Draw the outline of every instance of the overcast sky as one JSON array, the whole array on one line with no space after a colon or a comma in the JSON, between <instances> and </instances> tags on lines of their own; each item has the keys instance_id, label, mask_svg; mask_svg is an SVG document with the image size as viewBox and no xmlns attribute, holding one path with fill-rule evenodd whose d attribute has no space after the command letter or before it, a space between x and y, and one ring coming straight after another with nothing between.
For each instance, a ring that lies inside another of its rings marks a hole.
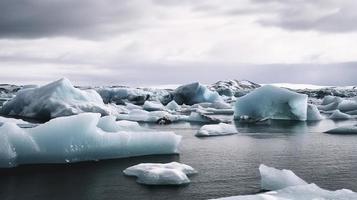
<instances>
[{"instance_id":1,"label":"overcast sky","mask_svg":"<svg viewBox=\"0 0 357 200\"><path fill-rule=\"evenodd\" d=\"M0 0L0 83L41 84L66 76L75 84L90 85L152 85L185 83L195 81L210 83L227 79L247 79L260 83L288 82L293 83L307 83L325 85L357 85L357 0L174 0Z\"/></svg>"}]
</instances>

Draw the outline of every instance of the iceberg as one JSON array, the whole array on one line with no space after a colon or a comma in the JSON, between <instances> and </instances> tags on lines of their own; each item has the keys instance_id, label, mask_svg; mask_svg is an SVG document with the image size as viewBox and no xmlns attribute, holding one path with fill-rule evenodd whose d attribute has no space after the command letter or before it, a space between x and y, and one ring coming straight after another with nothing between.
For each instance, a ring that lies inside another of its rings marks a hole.
<instances>
[{"instance_id":1,"label":"iceberg","mask_svg":"<svg viewBox=\"0 0 357 200\"><path fill-rule=\"evenodd\" d=\"M307 111L307 121L318 121L323 119L324 118L320 113L320 112L317 107L317 106L312 104L308 104Z\"/></svg>"},{"instance_id":2,"label":"iceberg","mask_svg":"<svg viewBox=\"0 0 357 200\"><path fill-rule=\"evenodd\" d=\"M180 105L184 104L188 105L192 105L197 103L208 102L212 102L210 103L217 102L223 102L223 100L221 96L216 92L210 90L205 86L197 82L189 84L180 86L175 90L173 92L173 97L174 101Z\"/></svg>"},{"instance_id":3,"label":"iceberg","mask_svg":"<svg viewBox=\"0 0 357 200\"><path fill-rule=\"evenodd\" d=\"M286 170L286 169L281 170L274 168L261 164L259 168L260 173L261 177L261 189L268 190L277 190L285 188L291 186L304 185L309 184L296 175L290 170Z\"/></svg>"},{"instance_id":4,"label":"iceberg","mask_svg":"<svg viewBox=\"0 0 357 200\"><path fill-rule=\"evenodd\" d=\"M312 183L313 184L295 186L287 187L283 189L279 190L273 191L252 195L246 195L227 197L223 198L219 198L216 200L350 200L357 199L357 193L347 189L343 189L334 191L325 190Z\"/></svg>"},{"instance_id":5,"label":"iceberg","mask_svg":"<svg viewBox=\"0 0 357 200\"><path fill-rule=\"evenodd\" d=\"M332 129L325 132L325 133L336 134L357 134L357 125L351 125L347 126L343 126Z\"/></svg>"},{"instance_id":6,"label":"iceberg","mask_svg":"<svg viewBox=\"0 0 357 200\"><path fill-rule=\"evenodd\" d=\"M147 111L160 111L165 110L165 108L160 102L150 101L145 101L145 103L143 105L143 109Z\"/></svg>"},{"instance_id":7,"label":"iceberg","mask_svg":"<svg viewBox=\"0 0 357 200\"><path fill-rule=\"evenodd\" d=\"M346 100L348 99L344 100L340 103L339 102L338 109L341 111L345 113L345 112L357 110L357 103L356 99L350 100Z\"/></svg>"},{"instance_id":8,"label":"iceberg","mask_svg":"<svg viewBox=\"0 0 357 200\"><path fill-rule=\"evenodd\" d=\"M97 127L98 127L107 132L129 131L141 131L145 130L144 128L140 126L138 122L129 121L125 120L116 121L116 117L111 115L109 115L107 116L101 117L98 122Z\"/></svg>"},{"instance_id":9,"label":"iceberg","mask_svg":"<svg viewBox=\"0 0 357 200\"><path fill-rule=\"evenodd\" d=\"M179 105L173 100L167 104L166 107L167 109L173 111L177 111L181 109L180 105Z\"/></svg>"},{"instance_id":10,"label":"iceberg","mask_svg":"<svg viewBox=\"0 0 357 200\"><path fill-rule=\"evenodd\" d=\"M336 110L328 117L331 119L342 120L346 119L350 119L353 118L349 115L341 112L342 111Z\"/></svg>"},{"instance_id":11,"label":"iceberg","mask_svg":"<svg viewBox=\"0 0 357 200\"><path fill-rule=\"evenodd\" d=\"M65 117L61 117L53 119L44 124L38 125L37 127L24 129L19 127L13 123L5 123L0 128L0 168L7 168L23 164L50 163L62 163L86 161L117 158L146 155L159 154L169 154L178 153L178 146L182 138L172 132L156 132L147 130L143 131L138 130L132 131L124 131L108 132L102 129L108 130L108 127L104 128L106 123L99 125L103 128L97 127L101 119L99 113L82 113L82 114ZM116 131L112 129L109 131ZM104 121L108 120L107 117Z\"/></svg>"},{"instance_id":12,"label":"iceberg","mask_svg":"<svg viewBox=\"0 0 357 200\"><path fill-rule=\"evenodd\" d=\"M59 80L48 84L41 87L24 89L17 92L15 97L4 104L0 111L2 114L12 116L18 116L48 120L52 118L63 116L67 116L85 112L90 112L101 113L102 115L106 115L110 113L110 110L105 106L101 97L95 90L89 90L83 91L74 87L68 79L63 78Z\"/></svg>"},{"instance_id":13,"label":"iceberg","mask_svg":"<svg viewBox=\"0 0 357 200\"><path fill-rule=\"evenodd\" d=\"M230 124L222 123L217 124L205 125L200 128L196 134L196 136L200 137L209 136L215 136L230 135L238 133L234 125Z\"/></svg>"},{"instance_id":14,"label":"iceberg","mask_svg":"<svg viewBox=\"0 0 357 200\"><path fill-rule=\"evenodd\" d=\"M261 119L271 119L292 120L296 120L305 121L307 118L307 95L301 94L284 89L269 85L266 85L261 87L242 97L238 98L235 104L234 118L239 120L243 116L259 121Z\"/></svg>"},{"instance_id":15,"label":"iceberg","mask_svg":"<svg viewBox=\"0 0 357 200\"><path fill-rule=\"evenodd\" d=\"M137 176L137 182L142 184L151 185L179 185L191 183L187 175L192 175L198 172L190 166L183 164L175 162L170 163L163 164L157 163L144 163L133 166L128 168L123 171L124 174L128 176Z\"/></svg>"},{"instance_id":16,"label":"iceberg","mask_svg":"<svg viewBox=\"0 0 357 200\"><path fill-rule=\"evenodd\" d=\"M137 109L133 109L127 114L119 114L116 119L133 121L140 122L159 123L161 122L159 121L166 120L170 122L173 122L182 120L187 117L183 115L173 115L166 111L154 111L150 112L143 110Z\"/></svg>"},{"instance_id":17,"label":"iceberg","mask_svg":"<svg viewBox=\"0 0 357 200\"><path fill-rule=\"evenodd\" d=\"M295 175L292 171L288 170L280 170L262 165L261 165L259 169L261 174L261 183L262 189L269 190L273 190L273 191L251 195L246 195L234 196L222 198L217 198L220 200L280 200L311 200L315 199L344 200L357 199L357 193L347 189L343 189L334 191L325 190L312 183L310 185L303 180Z\"/></svg>"},{"instance_id":18,"label":"iceberg","mask_svg":"<svg viewBox=\"0 0 357 200\"><path fill-rule=\"evenodd\" d=\"M4 123L9 122L17 124L29 124L29 122L24 121L24 120L12 118L4 117L0 116L0 125Z\"/></svg>"}]
</instances>

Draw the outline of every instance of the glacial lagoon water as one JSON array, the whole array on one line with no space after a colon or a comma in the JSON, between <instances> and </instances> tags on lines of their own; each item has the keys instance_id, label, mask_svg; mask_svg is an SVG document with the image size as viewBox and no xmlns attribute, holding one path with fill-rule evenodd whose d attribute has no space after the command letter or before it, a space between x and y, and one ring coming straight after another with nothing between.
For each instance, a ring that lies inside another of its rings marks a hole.
<instances>
[{"instance_id":1,"label":"glacial lagoon water","mask_svg":"<svg viewBox=\"0 0 357 200\"><path fill-rule=\"evenodd\" d=\"M0 170L0 200L17 200L30 199L43 200L56 199L60 200L69 199L79 200L84 199L167 199L205 199L236 195L260 193L260 179L258 169L259 164L263 163L271 167L291 169L299 176L309 182L313 182L323 188L333 190L346 188L357 191L357 135L336 135L321 133L337 126L356 124L356 120L340 121L324 120L319 122L308 122L270 121L259 124L235 124L240 133L236 135L218 137L198 138L194 135L201 125L197 124L182 123L163 126L142 124L158 130L173 130L184 137L180 147L181 155L170 155L148 156L64 165L41 165L23 166L13 169ZM148 186L137 184L134 177L125 177L122 172L126 167L145 162L170 162L177 161L193 166L200 173L190 177L191 184L184 186Z\"/></svg>"}]
</instances>

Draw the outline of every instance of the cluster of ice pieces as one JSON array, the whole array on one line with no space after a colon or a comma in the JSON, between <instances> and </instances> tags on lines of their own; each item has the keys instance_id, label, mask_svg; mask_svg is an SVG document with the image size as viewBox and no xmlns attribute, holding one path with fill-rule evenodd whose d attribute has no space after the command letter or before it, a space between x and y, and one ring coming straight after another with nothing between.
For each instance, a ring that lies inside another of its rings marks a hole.
<instances>
[{"instance_id":1,"label":"cluster of ice pieces","mask_svg":"<svg viewBox=\"0 0 357 200\"><path fill-rule=\"evenodd\" d=\"M84 91L76 88L72 85L68 79L64 78L43 86L34 88L28 88L22 89L16 93L16 97L6 102L0 110L2 114L12 116L18 116L42 119L48 120L49 119L61 116L67 116L85 112L91 112L100 113L104 115L110 114L110 110L105 106L101 97L95 90L88 90Z\"/></svg>"},{"instance_id":2,"label":"cluster of ice pieces","mask_svg":"<svg viewBox=\"0 0 357 200\"><path fill-rule=\"evenodd\" d=\"M178 152L178 146L182 138L172 132L156 132L148 130L143 130L137 123L127 122L122 122L116 123L114 118L110 117L100 118L100 114L96 113L82 113L82 114L66 117L61 117L53 119L46 123L33 128L20 128L16 124L7 122L0 127L0 167L5 168L10 167L14 167L21 164L40 163L60 163L86 161L126 157L155 154L170 154Z\"/></svg>"},{"instance_id":3,"label":"cluster of ice pieces","mask_svg":"<svg viewBox=\"0 0 357 200\"><path fill-rule=\"evenodd\" d=\"M315 199L344 200L357 199L357 193L347 189L343 189L335 191L331 191L323 189L314 184L313 183L309 184L302 179L295 175L292 171L288 170L281 170L261 165L259 168L261 176L261 188L264 190L271 190L273 191L251 195L245 195L220 198L220 200L266 200L270 199L279 200L310 200Z\"/></svg>"},{"instance_id":4,"label":"cluster of ice pieces","mask_svg":"<svg viewBox=\"0 0 357 200\"><path fill-rule=\"evenodd\" d=\"M238 133L234 125L230 124L222 123L218 123L220 124L215 124L205 125L200 128L196 134L196 136L200 137L211 136L215 136L230 135Z\"/></svg>"},{"instance_id":5,"label":"cluster of ice pieces","mask_svg":"<svg viewBox=\"0 0 357 200\"><path fill-rule=\"evenodd\" d=\"M357 112L357 97L355 97L348 99L342 99L341 97L329 96L325 96L322 101L318 108L322 112L328 114L330 114L329 118L331 119L338 120L342 120L347 119L356 118Z\"/></svg>"},{"instance_id":6,"label":"cluster of ice pieces","mask_svg":"<svg viewBox=\"0 0 357 200\"><path fill-rule=\"evenodd\" d=\"M142 184L153 185L179 185L191 183L187 175L191 175L197 173L197 171L191 167L187 165L175 162L170 163L163 164L157 163L144 163L133 166L128 168L123 171L125 175L132 176L137 176L137 182Z\"/></svg>"}]
</instances>

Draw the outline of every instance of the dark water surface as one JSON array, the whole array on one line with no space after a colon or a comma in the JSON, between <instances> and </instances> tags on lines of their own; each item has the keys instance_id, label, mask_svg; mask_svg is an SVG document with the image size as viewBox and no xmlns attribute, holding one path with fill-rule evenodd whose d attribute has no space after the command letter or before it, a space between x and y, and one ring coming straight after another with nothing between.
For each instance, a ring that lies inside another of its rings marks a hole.
<instances>
[{"instance_id":1,"label":"dark water surface","mask_svg":"<svg viewBox=\"0 0 357 200\"><path fill-rule=\"evenodd\" d=\"M332 190L346 188L357 191L357 135L334 135L321 133L327 130L342 125L356 124L356 121L348 121L334 122L329 119L315 123L276 121L263 123L258 125L244 125L236 123L237 128L241 134L219 137L197 138L193 135L201 125L183 124L175 124L166 126L146 125L158 130L172 130L183 136L180 155L149 156L65 165L22 166L16 169L0 170L0 200L17 199L21 200L82 199L204 199L255 193L260 191L260 179L258 169L260 163L275 167L291 169L299 176L309 182L313 182L324 188ZM124 176L122 172L127 167L144 162L169 162L178 161L190 165L198 170L198 174L191 177L191 184L179 187L171 186L146 186L135 183L135 178Z\"/></svg>"}]
</instances>

